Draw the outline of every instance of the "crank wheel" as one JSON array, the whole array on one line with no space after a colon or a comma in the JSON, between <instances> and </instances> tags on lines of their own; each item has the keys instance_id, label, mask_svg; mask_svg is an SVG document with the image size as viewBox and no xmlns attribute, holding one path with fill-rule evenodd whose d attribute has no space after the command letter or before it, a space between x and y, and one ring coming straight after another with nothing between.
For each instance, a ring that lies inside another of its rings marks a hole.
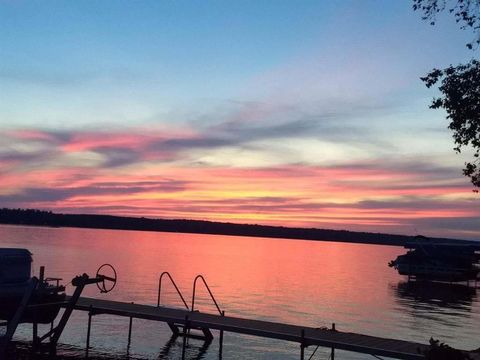
<instances>
[{"instance_id":1,"label":"crank wheel","mask_svg":"<svg viewBox=\"0 0 480 360\"><path fill-rule=\"evenodd\" d=\"M97 271L96 276L100 281L96 283L97 286L101 293L107 293L113 290L116 285L117 279L117 274L115 268L107 263L100 266Z\"/></svg>"}]
</instances>

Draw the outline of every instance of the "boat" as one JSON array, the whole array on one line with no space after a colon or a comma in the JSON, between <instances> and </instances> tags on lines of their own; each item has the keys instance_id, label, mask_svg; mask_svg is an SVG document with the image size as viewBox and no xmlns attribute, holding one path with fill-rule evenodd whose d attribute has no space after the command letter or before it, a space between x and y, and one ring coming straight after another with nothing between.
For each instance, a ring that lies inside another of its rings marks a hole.
<instances>
[{"instance_id":1,"label":"boat","mask_svg":"<svg viewBox=\"0 0 480 360\"><path fill-rule=\"evenodd\" d=\"M472 242L466 243L445 242L439 243L432 241L424 237L420 236L415 238L414 242L405 244L405 248L410 249L407 253L399 256L394 260L390 261L388 265L397 270L400 275L405 275L411 278L422 280L455 282L468 281L475 281L479 280L480 266L480 244L476 244Z\"/></svg>"},{"instance_id":2,"label":"boat","mask_svg":"<svg viewBox=\"0 0 480 360\"><path fill-rule=\"evenodd\" d=\"M32 254L27 249L13 248L0 248L0 319L10 321L14 316L31 282L32 264ZM60 303L66 299L65 287L58 284L61 279L51 278L43 279L43 271L41 271L40 279L34 290L29 302L29 306L40 306L38 310L34 311L33 308L29 308L24 312L20 322L27 323L37 323L44 324L51 323L56 317L60 309Z\"/></svg>"}]
</instances>

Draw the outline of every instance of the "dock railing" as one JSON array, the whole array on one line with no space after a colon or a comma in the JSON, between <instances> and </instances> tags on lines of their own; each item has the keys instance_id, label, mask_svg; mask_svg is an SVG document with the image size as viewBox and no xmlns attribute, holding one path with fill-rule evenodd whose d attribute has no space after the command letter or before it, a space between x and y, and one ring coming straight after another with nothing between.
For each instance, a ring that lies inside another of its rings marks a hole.
<instances>
[{"instance_id":1,"label":"dock railing","mask_svg":"<svg viewBox=\"0 0 480 360\"><path fill-rule=\"evenodd\" d=\"M197 285L197 281L201 280L208 292L220 316L224 317L226 312L221 310L212 292L205 279L202 275L197 275L194 280L193 285L191 309L189 308L182 294L173 278L169 272L163 272L159 278L159 282L157 302L157 307L160 307L161 299L162 281L164 276L167 276L170 280L183 303L186 309L191 312L195 312L195 302ZM185 358L186 337L191 337L190 332L191 328L189 325L188 314L185 317L185 323L183 329L183 336L182 359ZM223 349L223 345L224 329L219 329L219 350L220 358L222 357ZM203 331L205 341L210 342L213 338L209 328L202 327L199 329ZM169 324L174 334L180 334L175 324ZM130 344L131 321L130 319L129 342Z\"/></svg>"},{"instance_id":2,"label":"dock railing","mask_svg":"<svg viewBox=\"0 0 480 360\"><path fill-rule=\"evenodd\" d=\"M197 275L194 281L193 285L192 298L191 311L193 312L194 311L196 292L196 285L198 280L200 279L203 283L208 292L216 307L219 313L222 317L224 313L220 308L204 277L201 275Z\"/></svg>"},{"instance_id":3,"label":"dock railing","mask_svg":"<svg viewBox=\"0 0 480 360\"><path fill-rule=\"evenodd\" d=\"M222 311L219 306L212 292L205 279L202 275L197 275L193 283L192 300L191 309L192 313L194 311L196 292L196 284L199 279L202 281L209 294L215 305L220 315L220 316L224 317L225 315L225 311ZM223 350L223 346L224 330L220 328L219 335L219 353L220 359L222 358Z\"/></svg>"},{"instance_id":4,"label":"dock railing","mask_svg":"<svg viewBox=\"0 0 480 360\"><path fill-rule=\"evenodd\" d=\"M195 302L197 285L197 281L200 280L204 285L219 314L223 316L225 312L221 310L210 288L205 279L202 275L197 275L194 280L193 285L192 298L191 307L189 307L184 297L178 287L175 281L169 272L166 271L160 274L158 285L157 304L158 308L161 304L161 297L162 285L164 276L168 277L173 286L186 309L191 311L195 311Z\"/></svg>"},{"instance_id":5,"label":"dock railing","mask_svg":"<svg viewBox=\"0 0 480 360\"><path fill-rule=\"evenodd\" d=\"M178 287L176 283L172 277L169 272L164 272L160 275L159 280L158 292L157 303L157 307L159 307L161 302L161 297L162 281L164 276L167 276L170 280L176 291L182 301L184 305L187 310L190 310L187 303L184 298Z\"/></svg>"}]
</instances>

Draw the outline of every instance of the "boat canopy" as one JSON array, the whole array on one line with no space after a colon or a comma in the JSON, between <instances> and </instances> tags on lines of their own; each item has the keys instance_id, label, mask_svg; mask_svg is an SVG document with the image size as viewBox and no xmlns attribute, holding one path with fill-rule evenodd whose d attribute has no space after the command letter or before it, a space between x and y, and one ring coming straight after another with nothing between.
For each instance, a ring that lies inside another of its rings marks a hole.
<instances>
[{"instance_id":1,"label":"boat canopy","mask_svg":"<svg viewBox=\"0 0 480 360\"><path fill-rule=\"evenodd\" d=\"M15 248L0 248L0 283L15 283L27 281L31 275L32 254L27 249Z\"/></svg>"},{"instance_id":2,"label":"boat canopy","mask_svg":"<svg viewBox=\"0 0 480 360\"><path fill-rule=\"evenodd\" d=\"M411 249L426 248L430 249L435 248L447 249L453 251L472 251L470 252L480 251L480 242L477 244L473 242L467 243L462 242L458 243L452 242L446 243L438 242L420 241L415 242L407 242L404 246L404 248Z\"/></svg>"}]
</instances>

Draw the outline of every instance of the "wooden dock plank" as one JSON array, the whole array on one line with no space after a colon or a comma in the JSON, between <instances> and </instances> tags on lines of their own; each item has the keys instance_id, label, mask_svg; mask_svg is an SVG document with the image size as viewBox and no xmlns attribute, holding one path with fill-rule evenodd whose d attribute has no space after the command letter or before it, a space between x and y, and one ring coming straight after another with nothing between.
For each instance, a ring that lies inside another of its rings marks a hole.
<instances>
[{"instance_id":1,"label":"wooden dock plank","mask_svg":"<svg viewBox=\"0 0 480 360\"><path fill-rule=\"evenodd\" d=\"M418 349L427 349L426 345L422 344L391 339L386 339L358 334L318 329L307 327L254 320L226 317L218 327L211 327L229 331L297 342L302 342L301 333L303 329L305 333L304 343L308 345L317 345L372 354L396 357L401 358L415 359L422 358L418 353ZM203 314L198 314L198 316L192 317L192 320L202 320L213 325L213 321L208 319L211 316L215 317L215 315Z\"/></svg>"},{"instance_id":2,"label":"wooden dock plank","mask_svg":"<svg viewBox=\"0 0 480 360\"><path fill-rule=\"evenodd\" d=\"M184 325L188 316L189 326L206 328L287 341L302 343L306 346L319 346L382 356L386 356L399 359L423 359L419 352L427 349L428 345L419 343L400 340L383 338L360 334L336 331L282 323L195 312L191 312L187 310L165 307L161 307L98 299L81 297L75 306L75 310L90 311L94 314L106 314L144 319ZM302 330L304 335L302 339Z\"/></svg>"}]
</instances>

